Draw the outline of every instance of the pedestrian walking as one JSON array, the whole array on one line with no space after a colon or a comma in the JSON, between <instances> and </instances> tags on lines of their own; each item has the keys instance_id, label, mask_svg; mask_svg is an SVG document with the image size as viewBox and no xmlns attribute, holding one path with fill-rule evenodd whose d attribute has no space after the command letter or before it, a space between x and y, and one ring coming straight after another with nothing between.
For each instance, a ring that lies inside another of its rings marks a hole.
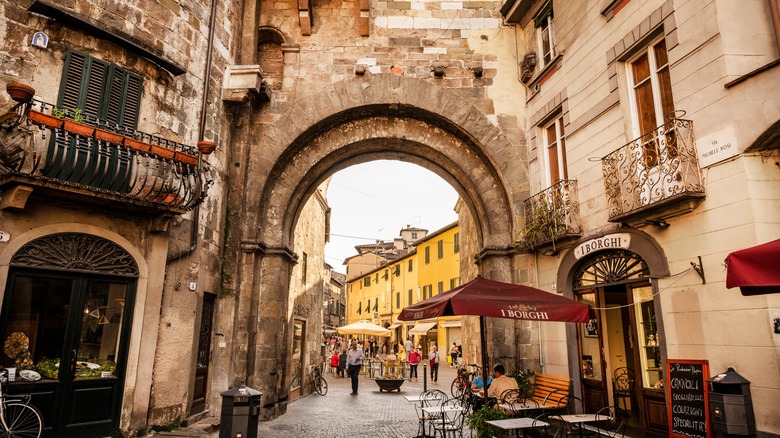
<instances>
[{"instance_id":1,"label":"pedestrian walking","mask_svg":"<svg viewBox=\"0 0 780 438\"><path fill-rule=\"evenodd\" d=\"M450 362L450 367L457 367L458 365L457 358L458 360L458 347L457 345L454 341L453 344L449 352L450 354L451 361Z\"/></svg>"},{"instance_id":2,"label":"pedestrian walking","mask_svg":"<svg viewBox=\"0 0 780 438\"><path fill-rule=\"evenodd\" d=\"M358 379L364 356L363 351L357 348L357 342L353 342L350 349L347 353L348 372L351 379L352 389L351 395L358 395Z\"/></svg>"},{"instance_id":3,"label":"pedestrian walking","mask_svg":"<svg viewBox=\"0 0 780 438\"><path fill-rule=\"evenodd\" d=\"M339 355L338 376L341 378L345 377L345 371L347 367L347 352L342 350L340 354Z\"/></svg>"},{"instance_id":4,"label":"pedestrian walking","mask_svg":"<svg viewBox=\"0 0 780 438\"><path fill-rule=\"evenodd\" d=\"M418 381L418 375L417 371L418 365L422 359L420 352L418 351L416 347L412 346L409 354L408 355L408 361L410 366L410 370L409 381Z\"/></svg>"},{"instance_id":5,"label":"pedestrian walking","mask_svg":"<svg viewBox=\"0 0 780 438\"><path fill-rule=\"evenodd\" d=\"M438 378L439 358L439 354L437 350L437 346L433 345L429 354L430 376L432 383L436 384Z\"/></svg>"},{"instance_id":6,"label":"pedestrian walking","mask_svg":"<svg viewBox=\"0 0 780 438\"><path fill-rule=\"evenodd\" d=\"M410 335L405 342L404 344L404 348L407 353L410 352L411 352L413 345L412 339Z\"/></svg>"},{"instance_id":7,"label":"pedestrian walking","mask_svg":"<svg viewBox=\"0 0 780 438\"><path fill-rule=\"evenodd\" d=\"M339 361L339 355L337 351L334 351L334 352L330 360L331 372L335 377L336 374L338 369Z\"/></svg>"}]
</instances>

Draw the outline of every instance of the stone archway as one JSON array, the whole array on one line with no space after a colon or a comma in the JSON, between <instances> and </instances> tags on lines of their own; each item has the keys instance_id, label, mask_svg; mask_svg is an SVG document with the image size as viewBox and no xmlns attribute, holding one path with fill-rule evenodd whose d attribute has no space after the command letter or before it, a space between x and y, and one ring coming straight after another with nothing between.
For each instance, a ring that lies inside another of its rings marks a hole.
<instances>
[{"instance_id":1,"label":"stone archway","mask_svg":"<svg viewBox=\"0 0 780 438\"><path fill-rule=\"evenodd\" d=\"M396 159L420 165L442 177L458 191L473 219L481 271L489 278L513 282L516 215L528 188L524 159L510 160L519 150L488 117L456 93L425 81L390 75L371 75L336 83L292 105L280 119L260 132L245 133L257 137L248 154L247 185L241 247L242 255L237 318L250 318L250 325L237 325L235 339L246 339L247 346L236 345L233 364L246 364L248 384L263 390L267 416L274 415L271 405L284 400L287 383L282 374L287 360L287 299L290 267L295 261L292 240L297 219L304 204L320 183L336 172L352 165L380 159Z\"/></svg>"}]
</instances>

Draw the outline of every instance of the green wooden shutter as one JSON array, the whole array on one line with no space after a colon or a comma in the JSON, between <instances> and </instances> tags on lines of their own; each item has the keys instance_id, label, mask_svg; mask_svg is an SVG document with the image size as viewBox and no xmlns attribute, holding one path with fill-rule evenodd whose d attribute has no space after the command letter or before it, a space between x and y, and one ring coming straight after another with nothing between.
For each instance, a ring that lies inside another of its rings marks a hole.
<instances>
[{"instance_id":1,"label":"green wooden shutter","mask_svg":"<svg viewBox=\"0 0 780 438\"><path fill-rule=\"evenodd\" d=\"M98 118L101 122L109 122L109 127L120 125L133 129L137 128L143 81L141 77L109 63L69 49L66 57L57 105L62 108L73 109L81 109L89 122L94 123ZM123 150L100 148L96 141L80 138L77 143L74 138L68 142L63 134L59 133L53 137L47 156L47 164L44 172L46 176L124 193L128 190L131 167L129 152Z\"/></svg>"}]
</instances>

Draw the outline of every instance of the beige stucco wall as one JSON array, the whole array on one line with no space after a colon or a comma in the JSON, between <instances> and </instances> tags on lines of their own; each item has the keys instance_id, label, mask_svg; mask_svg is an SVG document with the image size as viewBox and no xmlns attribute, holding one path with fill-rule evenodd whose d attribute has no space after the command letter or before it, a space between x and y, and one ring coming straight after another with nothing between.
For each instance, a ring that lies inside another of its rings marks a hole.
<instances>
[{"instance_id":1,"label":"beige stucco wall","mask_svg":"<svg viewBox=\"0 0 780 438\"><path fill-rule=\"evenodd\" d=\"M581 241L618 225L607 222L606 200L600 158L633 139L624 64L619 60L610 68L610 50L650 30L642 21L663 23L669 54L675 108L687 111L684 118L693 120L695 137L729 142L741 152L780 117L780 97L774 88L780 79L780 71L776 67L728 88L723 85L777 58L777 50L772 40L766 2L707 1L665 1L629 2L611 21L600 15L599 3L569 8L555 1L556 47L563 52L561 66L528 102L528 135L532 193L543 188L540 129L533 125L561 103L564 117L569 177L578 181L580 215L583 229ZM729 252L775 239L780 235L780 207L777 200L780 184L775 154L736 156L703 169L706 198L694 211L668 220L670 228L639 227L659 242L666 256L672 276L658 279L657 297L660 301L668 358L708 359L713 375L731 366L750 380L759 431L780 433L780 424L774 411L780 392L780 359L777 334L773 334L771 320L777 313L777 296L743 297L737 289L726 290L724 260ZM563 373L567 360L566 335L560 325L547 324L542 329L545 370ZM538 286L543 289L563 291L565 285L558 284L560 258L538 255L537 260ZM701 256L707 284L690 267ZM533 24L525 30L531 40Z\"/></svg>"}]
</instances>

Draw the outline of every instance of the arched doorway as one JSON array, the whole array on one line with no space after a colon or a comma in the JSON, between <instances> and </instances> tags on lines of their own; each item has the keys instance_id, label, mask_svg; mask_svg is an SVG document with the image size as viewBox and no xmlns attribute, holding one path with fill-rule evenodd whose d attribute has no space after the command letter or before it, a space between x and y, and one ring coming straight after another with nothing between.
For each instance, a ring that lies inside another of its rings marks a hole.
<instances>
[{"instance_id":1,"label":"arched doorway","mask_svg":"<svg viewBox=\"0 0 780 438\"><path fill-rule=\"evenodd\" d=\"M503 281L513 281L514 241L516 234L515 211L527 195L526 172L520 171L526 160L509 160L507 154L518 154L519 145L511 144L499 128L467 100L443 88L425 81L390 75L370 75L332 85L295 104L281 118L289 123L276 123L261 133L246 131L246 138L261 138L263 143L247 155L248 161L245 172L247 187L242 208L247 212L241 235L241 261L236 265L253 268L235 272L241 286L235 315L257 317L251 327L238 327L237 339L248 339L248 347L237 346L234 363L246 364L248 383L264 392L264 414L271 416L283 412L283 405L276 412L273 407L285 398L291 383L288 367L291 354L293 317L288 308L289 272L298 257L292 252L295 225L305 202L323 181L337 171L359 163L384 159L405 161L424 167L447 181L460 195L474 225L474 238L480 273L485 277ZM262 333L262 327L284 328L272 336Z\"/></svg>"},{"instance_id":2,"label":"arched doorway","mask_svg":"<svg viewBox=\"0 0 780 438\"><path fill-rule=\"evenodd\" d=\"M46 435L59 437L102 436L110 435L118 426L137 278L139 274L138 267L132 256L117 244L96 236L80 233L60 233L48 235L26 243L12 256L0 321L0 335L4 348L0 363L3 367L35 368L31 402L43 413Z\"/></svg>"},{"instance_id":3,"label":"arched doorway","mask_svg":"<svg viewBox=\"0 0 780 438\"><path fill-rule=\"evenodd\" d=\"M616 406L630 415L629 425L639 428L664 430L666 422L663 365L666 355L660 306L655 278L668 275L665 257L652 239L644 233L631 229L621 229L619 233L607 233L584 240L573 248L564 259L558 278L566 278L568 288L576 300L591 305L596 311L596 317L587 324L580 324L572 328L570 339L574 355L570 356L575 381L579 381L583 406L587 412L595 412L603 406Z\"/></svg>"}]
</instances>

